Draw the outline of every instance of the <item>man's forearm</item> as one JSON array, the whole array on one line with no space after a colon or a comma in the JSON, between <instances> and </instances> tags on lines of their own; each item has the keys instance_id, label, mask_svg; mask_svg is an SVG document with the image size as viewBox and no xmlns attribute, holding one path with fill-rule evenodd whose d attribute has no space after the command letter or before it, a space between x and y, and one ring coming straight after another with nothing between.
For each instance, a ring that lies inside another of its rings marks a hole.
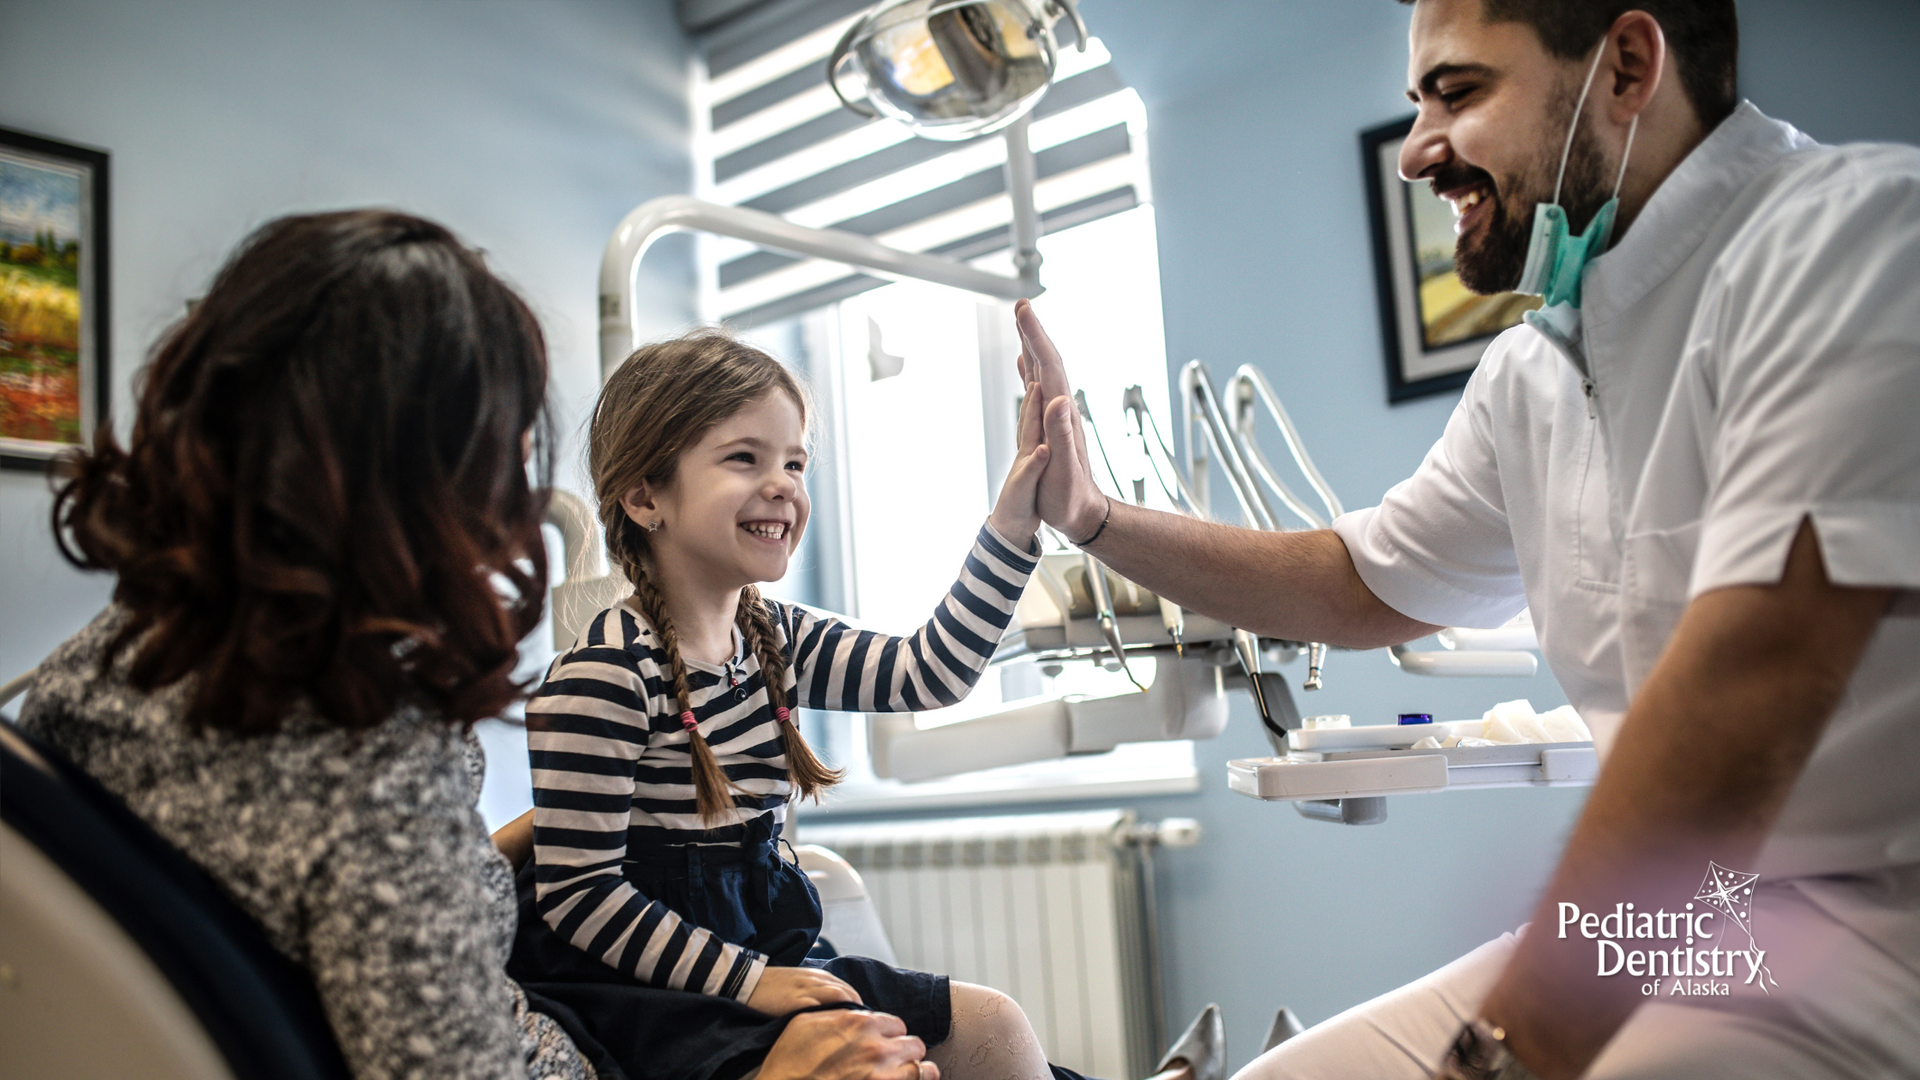
<instances>
[{"instance_id":1,"label":"man's forearm","mask_svg":"<svg viewBox=\"0 0 1920 1080\"><path fill-rule=\"evenodd\" d=\"M1436 627L1405 617L1379 600L1358 576L1343 541L1330 530L1283 533L1243 529L1123 504L1116 500L1105 528L1087 550L1119 574L1188 609L1264 636L1365 648L1401 643L1435 631Z\"/></svg>"},{"instance_id":2,"label":"man's forearm","mask_svg":"<svg viewBox=\"0 0 1920 1080\"><path fill-rule=\"evenodd\" d=\"M1729 588L1706 594L1691 604L1658 666L1632 705L1607 763L1515 958L1482 1007L1482 1015L1509 1031L1509 1045L1525 1064L1547 1080L1579 1075L1640 1002L1639 980L1598 977L1593 943L1575 934L1558 937L1558 907L1570 902L1583 911L1610 911L1620 902L1651 912L1690 899L1710 860L1738 870L1750 867L1849 679L1891 594L1881 590L1839 589L1827 583L1810 528L1802 528L1779 586Z\"/></svg>"}]
</instances>

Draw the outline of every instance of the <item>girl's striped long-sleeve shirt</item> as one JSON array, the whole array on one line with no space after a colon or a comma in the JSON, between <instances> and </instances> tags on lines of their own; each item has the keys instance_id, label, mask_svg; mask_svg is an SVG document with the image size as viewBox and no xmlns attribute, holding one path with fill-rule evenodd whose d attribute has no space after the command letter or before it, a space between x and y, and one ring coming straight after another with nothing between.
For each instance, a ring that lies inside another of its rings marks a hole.
<instances>
[{"instance_id":1,"label":"girl's striped long-sleeve shirt","mask_svg":"<svg viewBox=\"0 0 1920 1080\"><path fill-rule=\"evenodd\" d=\"M791 795L788 765L757 658L749 648L732 686L725 668L686 659L688 691L698 726L724 773L738 786L733 819L708 829L696 812L689 733L683 728L668 653L632 598L595 616L569 651L558 657L526 711L534 797L536 904L546 923L577 948L646 984L724 996L746 1002L768 962L763 955L722 939L639 892L622 873L625 858L681 845L737 845L757 818L770 818L777 836ZM768 605L788 659L787 700L802 707L856 712L915 711L953 704L970 692L997 646L1036 562L985 525L965 560L960 576L923 627L911 637L894 637L855 628L836 616L770 601Z\"/></svg>"}]
</instances>

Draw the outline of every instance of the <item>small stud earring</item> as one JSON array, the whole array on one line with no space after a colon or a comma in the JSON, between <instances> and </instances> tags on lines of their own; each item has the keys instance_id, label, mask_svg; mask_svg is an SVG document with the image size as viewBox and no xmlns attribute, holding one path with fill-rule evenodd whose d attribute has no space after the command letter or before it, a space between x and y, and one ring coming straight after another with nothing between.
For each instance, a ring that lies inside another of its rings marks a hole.
<instances>
[{"instance_id":1,"label":"small stud earring","mask_svg":"<svg viewBox=\"0 0 1920 1080\"><path fill-rule=\"evenodd\" d=\"M661 522L658 518L646 524L646 530L650 533L656 532L660 528Z\"/></svg>"}]
</instances>

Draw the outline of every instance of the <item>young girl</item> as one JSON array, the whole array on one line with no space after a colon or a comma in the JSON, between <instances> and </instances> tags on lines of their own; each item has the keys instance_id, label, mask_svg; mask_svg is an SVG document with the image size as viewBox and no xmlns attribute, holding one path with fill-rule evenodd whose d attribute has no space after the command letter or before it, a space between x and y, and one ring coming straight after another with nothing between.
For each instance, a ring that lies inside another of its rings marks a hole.
<instances>
[{"instance_id":1,"label":"young girl","mask_svg":"<svg viewBox=\"0 0 1920 1080\"><path fill-rule=\"evenodd\" d=\"M1034 392L1021 413L1018 458L953 587L916 635L902 639L854 629L833 616L763 599L754 584L782 578L807 524L807 395L779 362L717 330L639 349L607 382L591 425L590 464L610 556L634 585L633 595L592 619L571 650L559 657L526 712L535 794L533 874L523 885L523 919L513 971L540 993L572 1009L627 1073L699 1070L686 1040L635 1036L622 993L636 983L704 995L708 1008L678 1011L675 1026L720 1032L711 1044L735 1046L727 1030L748 1031L809 1006L855 1002L901 1017L948 1080L1046 1077L1048 1067L1020 1007L999 992L850 956L801 967L820 930L820 903L805 875L778 855L777 844L792 796L817 796L838 780L801 738L795 713L801 707L854 711L920 710L954 703L968 692L988 662L1035 564L1034 488L1048 458ZM898 492L901 513L912 514L916 500L947 498L934 473L923 490Z\"/></svg>"}]
</instances>

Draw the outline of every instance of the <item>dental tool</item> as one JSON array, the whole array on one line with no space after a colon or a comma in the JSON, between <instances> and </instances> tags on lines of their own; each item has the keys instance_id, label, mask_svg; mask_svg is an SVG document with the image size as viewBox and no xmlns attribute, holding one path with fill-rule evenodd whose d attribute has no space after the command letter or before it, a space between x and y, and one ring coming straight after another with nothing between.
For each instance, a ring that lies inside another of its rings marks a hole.
<instances>
[{"instance_id":1,"label":"dental tool","mask_svg":"<svg viewBox=\"0 0 1920 1080\"><path fill-rule=\"evenodd\" d=\"M1084 390L1075 389L1073 397L1076 407L1084 422L1084 426L1092 435L1096 449L1107 471L1115 493L1125 490L1119 479L1104 445L1099 426L1094 420L1087 404Z\"/></svg>"},{"instance_id":2,"label":"dental tool","mask_svg":"<svg viewBox=\"0 0 1920 1080\"><path fill-rule=\"evenodd\" d=\"M1313 462L1290 416L1263 373L1252 364L1242 364L1228 384L1228 404L1239 449L1258 476L1284 504L1312 528L1325 528L1344 512L1342 504ZM1256 436L1255 401L1263 404L1274 419L1295 462L1326 508L1327 516L1323 517L1311 508L1285 484L1259 448Z\"/></svg>"},{"instance_id":3,"label":"dental tool","mask_svg":"<svg viewBox=\"0 0 1920 1080\"><path fill-rule=\"evenodd\" d=\"M1326 528L1344 512L1342 504L1315 465L1290 416L1263 373L1252 364L1242 364L1228 384L1228 409L1233 419L1232 430L1237 449L1253 471L1282 502L1312 529ZM1275 421L1298 468L1327 509L1324 517L1310 507L1281 479L1258 445L1256 403L1263 404ZM1322 670L1328 649L1323 642L1308 643L1308 671L1301 688L1310 692L1323 687Z\"/></svg>"},{"instance_id":4,"label":"dental tool","mask_svg":"<svg viewBox=\"0 0 1920 1080\"><path fill-rule=\"evenodd\" d=\"M1135 687L1145 693L1146 688L1134 674L1127 662L1124 641L1119 633L1112 600L1106 577L1105 567L1091 554L1082 552L1089 595L1095 607L1101 633L1121 670Z\"/></svg>"}]
</instances>

